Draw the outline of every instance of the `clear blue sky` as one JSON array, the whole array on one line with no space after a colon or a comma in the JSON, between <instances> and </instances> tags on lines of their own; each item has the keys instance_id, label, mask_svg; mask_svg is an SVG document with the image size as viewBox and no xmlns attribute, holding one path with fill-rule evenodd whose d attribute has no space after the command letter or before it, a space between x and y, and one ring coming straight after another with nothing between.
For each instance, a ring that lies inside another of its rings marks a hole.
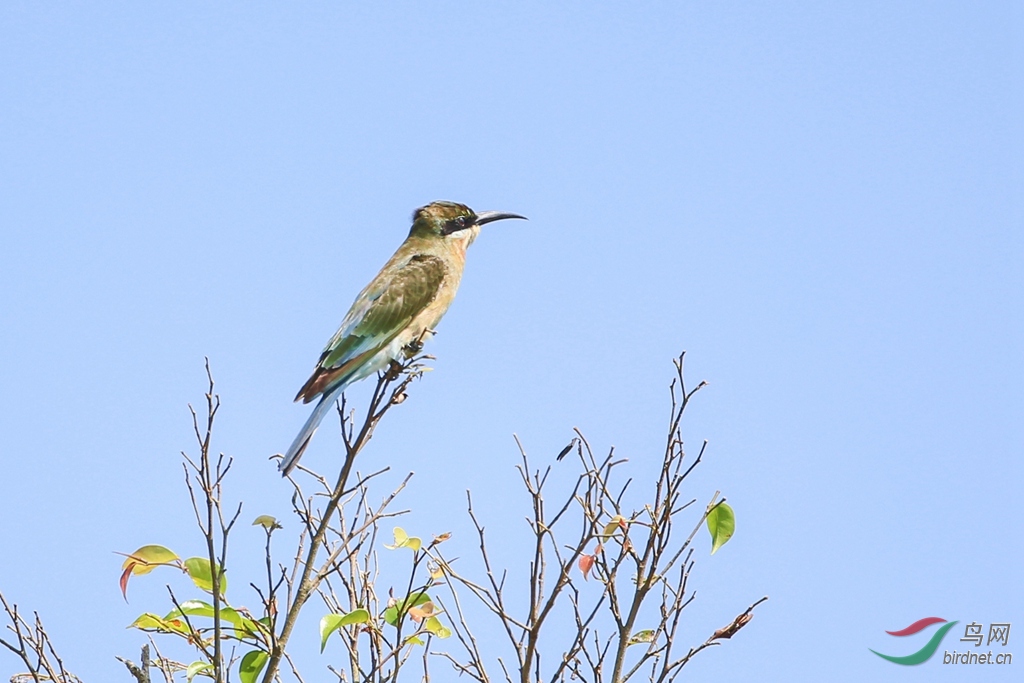
<instances>
[{"instance_id":1,"label":"clear blue sky","mask_svg":"<svg viewBox=\"0 0 1024 683\"><path fill-rule=\"evenodd\" d=\"M355 295L405 237L411 210L436 198L522 213L531 220L490 225L472 248L460 295L430 346L437 366L375 438L366 459L417 474L404 502L416 511L403 524L423 536L451 529L467 556L473 548L463 516L463 490L473 488L491 527L521 524L523 499L509 484L516 458L514 431L539 463L552 459L578 425L601 450L613 444L644 474L659 454L672 356L687 349L690 380L708 380L685 425L690 446L709 438L708 459L688 488L701 501L720 488L738 512L737 536L712 558L703 535L692 583L699 592L683 634L695 643L764 594L772 596L746 630L687 669L698 680L1010 680L1024 665L1022 454L1024 450L1024 11L1018 3L536 3L393 3L373 9L340 3L92 4L7 2L0 9L0 424L4 454L0 525L0 591L46 620L70 668L94 683L127 678L113 654L137 657L141 634L123 629L140 611L166 611L161 579L136 580L127 606L118 594L119 552L157 541L189 554L200 553L181 480L178 451L193 451L186 404L203 400L203 355L209 356L225 403L216 447L237 458L229 498L245 500L244 522L264 512L287 518L287 489L266 457L286 447L308 411L290 402ZM1009 647L1022 661L971 673L933 661L911 670L883 662L867 648L906 654L909 646L883 634L925 616L1013 624ZM339 444L327 428L306 456L313 465L329 464ZM241 562L256 551L260 538L245 526L234 541ZM0 679L18 670L15 659L0 655Z\"/></svg>"}]
</instances>

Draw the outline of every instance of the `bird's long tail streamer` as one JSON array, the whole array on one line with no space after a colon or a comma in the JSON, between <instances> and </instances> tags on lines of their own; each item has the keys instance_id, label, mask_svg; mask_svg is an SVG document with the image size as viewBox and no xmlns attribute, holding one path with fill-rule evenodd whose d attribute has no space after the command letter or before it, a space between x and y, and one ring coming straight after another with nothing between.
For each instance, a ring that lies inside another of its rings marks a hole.
<instances>
[{"instance_id":1,"label":"bird's long tail streamer","mask_svg":"<svg viewBox=\"0 0 1024 683\"><path fill-rule=\"evenodd\" d=\"M292 443L282 460L279 466L282 476L286 476L294 469L323 418L331 409L347 385L343 383L323 396Z\"/></svg>"}]
</instances>

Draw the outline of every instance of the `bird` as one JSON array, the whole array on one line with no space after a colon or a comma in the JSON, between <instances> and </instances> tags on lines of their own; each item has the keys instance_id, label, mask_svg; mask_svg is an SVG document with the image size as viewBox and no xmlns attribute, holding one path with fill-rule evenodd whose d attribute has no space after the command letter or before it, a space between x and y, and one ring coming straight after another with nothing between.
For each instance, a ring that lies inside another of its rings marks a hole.
<instances>
[{"instance_id":1,"label":"bird","mask_svg":"<svg viewBox=\"0 0 1024 683\"><path fill-rule=\"evenodd\" d=\"M312 374L294 398L308 404L319 397L319 401L280 462L279 469L285 477L294 469L323 418L348 386L377 372L420 349L425 338L432 334L454 299L462 277L467 249L478 236L481 226L498 220L526 218L518 214L495 211L475 212L466 205L448 201L436 201L415 210L408 237L372 281L359 293L337 331L325 347Z\"/></svg>"}]
</instances>

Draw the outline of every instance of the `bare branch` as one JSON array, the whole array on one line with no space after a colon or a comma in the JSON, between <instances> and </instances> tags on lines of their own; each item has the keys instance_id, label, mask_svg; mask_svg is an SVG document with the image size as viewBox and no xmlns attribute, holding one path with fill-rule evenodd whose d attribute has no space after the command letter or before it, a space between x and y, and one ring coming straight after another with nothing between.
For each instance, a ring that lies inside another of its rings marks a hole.
<instances>
[{"instance_id":1,"label":"bare branch","mask_svg":"<svg viewBox=\"0 0 1024 683\"><path fill-rule=\"evenodd\" d=\"M28 670L24 673L16 674L11 678L12 683L52 681L58 683L81 683L79 678L66 670L61 659L57 654L38 614L34 614L34 621L30 623L21 615L16 604L9 603L0 592L0 600L9 623L5 626L14 636L13 642L0 637L0 644L19 658Z\"/></svg>"}]
</instances>

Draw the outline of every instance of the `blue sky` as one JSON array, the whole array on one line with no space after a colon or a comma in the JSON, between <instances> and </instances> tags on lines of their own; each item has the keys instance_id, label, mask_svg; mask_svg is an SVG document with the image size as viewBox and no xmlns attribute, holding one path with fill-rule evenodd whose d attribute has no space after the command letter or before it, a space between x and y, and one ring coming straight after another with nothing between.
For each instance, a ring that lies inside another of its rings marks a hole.
<instances>
[{"instance_id":1,"label":"blue sky","mask_svg":"<svg viewBox=\"0 0 1024 683\"><path fill-rule=\"evenodd\" d=\"M92 682L125 676L113 655L137 656L141 637L123 628L140 612L164 610L162 581L137 581L126 606L116 588L121 552L155 541L189 554L200 552L180 476L179 450L194 452L186 403L202 401L204 355L210 358L224 405L215 447L236 457L229 497L245 501L244 519L268 512L287 520L287 490L265 458L286 448L307 412L290 401L351 302L405 236L411 210L436 198L521 213L531 221L489 225L472 248L461 292L430 346L437 366L375 438L366 460L417 473L404 502L415 511L403 524L421 535L451 530L468 555L473 547L463 515L464 490L473 489L492 528L521 524L525 500L509 483L517 457L513 431L538 463L552 459L577 425L601 451L614 444L643 477L659 455L672 357L686 349L690 380L709 380L685 421L689 445L710 440L707 461L688 484L698 500L721 488L738 513L735 539L711 558L703 535L693 582L699 592L684 633L696 643L762 595L770 596L748 629L687 667L697 680L1011 680L1013 665L971 673L933 661L913 669L888 664L867 651L906 648L884 634L925 616L1024 626L1021 486L1024 445L1024 123L1024 12L1016 3L611 3L390 4L386 7L222 3L49 5L13 1L0 7L0 352L0 427L5 453L0 518L0 590L25 608L40 610L70 668ZM337 436L324 428L306 457L325 468L337 452ZM234 542L242 565L262 541L244 528ZM0 656L0 675L15 673L17 661ZM331 661L310 656L310 673ZM523 562L510 542L507 562Z\"/></svg>"}]
</instances>

